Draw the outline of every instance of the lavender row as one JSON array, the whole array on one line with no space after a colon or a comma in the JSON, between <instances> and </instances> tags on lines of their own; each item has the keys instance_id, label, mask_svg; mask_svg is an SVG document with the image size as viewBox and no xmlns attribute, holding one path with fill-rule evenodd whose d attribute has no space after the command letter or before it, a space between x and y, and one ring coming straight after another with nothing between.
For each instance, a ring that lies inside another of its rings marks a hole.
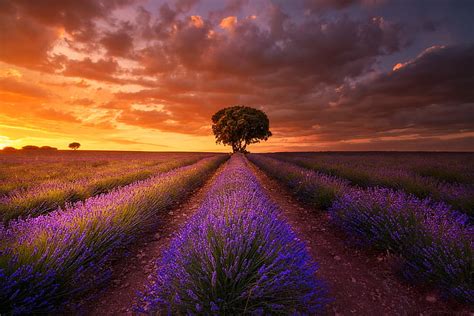
<instances>
[{"instance_id":1,"label":"lavender row","mask_svg":"<svg viewBox=\"0 0 474 316\"><path fill-rule=\"evenodd\" d=\"M299 197L315 206L322 206L328 209L333 223L344 230L349 236L363 245L382 250L388 250L400 256L404 262L402 270L405 277L416 282L428 284L442 290L445 294L470 303L474 303L474 230L469 224L466 216L450 209L446 204L433 202L428 199L421 199L409 194L384 188L372 188L366 189L351 187L348 182L271 158L260 155L250 155L250 160L262 169L285 184Z\"/></svg>"},{"instance_id":2,"label":"lavender row","mask_svg":"<svg viewBox=\"0 0 474 316\"><path fill-rule=\"evenodd\" d=\"M124 186L128 184L148 178L154 175L180 167L192 164L201 159L197 156L193 158L186 158L169 162L159 163L153 166L145 165L120 165L118 169L107 169L102 171L88 177L78 177L73 180L69 180L60 178L53 181L48 181L27 190L18 191L0 199L0 221L7 222L16 218L34 217L52 211L69 203L85 199L98 194L105 193L116 187Z\"/></svg>"},{"instance_id":3,"label":"lavender row","mask_svg":"<svg viewBox=\"0 0 474 316\"><path fill-rule=\"evenodd\" d=\"M440 176L444 175L443 179L461 179L462 174L456 173L450 176L449 169L450 165L433 167L428 166L423 169L419 166L418 167L396 163L396 160L377 156L378 160L360 157L347 157L343 155L335 156L330 156L331 159L320 157L316 155L308 155L301 157L296 155L278 154L272 156L278 159L294 163L304 167L349 180L352 184L364 187L371 187L378 186L390 188L396 190L402 190L408 193L415 195L420 198L429 198L440 201L446 202L456 209L467 214L472 218L474 215L474 185L470 183L447 182L434 177L428 177L423 175L432 174ZM410 162L416 165L422 165L413 158ZM421 170L419 173L415 172L416 167Z\"/></svg>"},{"instance_id":4,"label":"lavender row","mask_svg":"<svg viewBox=\"0 0 474 316\"><path fill-rule=\"evenodd\" d=\"M159 270L153 275L153 281L141 298L142 303L138 310L149 314L190 315L265 315L269 314L300 315L313 315L321 311L325 302L325 289L315 277L316 267L309 256L303 243L298 240L289 226L282 218L278 209L263 192L257 180L248 168L244 156L235 153L223 172L216 180L199 210L173 239L169 248L158 263Z\"/></svg>"},{"instance_id":5,"label":"lavender row","mask_svg":"<svg viewBox=\"0 0 474 316\"><path fill-rule=\"evenodd\" d=\"M8 313L19 314L45 312L53 310L55 306L107 279L109 275L105 264L114 250L130 242L153 221L154 216L174 203L181 200L202 183L224 160L224 155L204 159L193 165L180 168L112 191L69 206L64 209L34 218L14 221L8 227L0 226L0 313Z\"/></svg>"},{"instance_id":6,"label":"lavender row","mask_svg":"<svg viewBox=\"0 0 474 316\"><path fill-rule=\"evenodd\" d=\"M121 153L106 152L104 153L96 152L77 152L73 153L65 152L55 152L48 154L0 154L0 197L27 190L31 188L49 183L60 182L76 181L80 179L90 179L96 177L100 174L109 177L116 173L121 173L123 169L142 169L155 166L168 161L211 156L207 154L197 153Z\"/></svg>"},{"instance_id":7,"label":"lavender row","mask_svg":"<svg viewBox=\"0 0 474 316\"><path fill-rule=\"evenodd\" d=\"M432 180L449 183L474 184L474 153L444 153L396 152L337 152L322 152L316 153L312 153L278 153L276 156L305 158L309 159L323 167L337 166L352 169L385 169L402 170L412 175L416 175L431 178Z\"/></svg>"}]
</instances>

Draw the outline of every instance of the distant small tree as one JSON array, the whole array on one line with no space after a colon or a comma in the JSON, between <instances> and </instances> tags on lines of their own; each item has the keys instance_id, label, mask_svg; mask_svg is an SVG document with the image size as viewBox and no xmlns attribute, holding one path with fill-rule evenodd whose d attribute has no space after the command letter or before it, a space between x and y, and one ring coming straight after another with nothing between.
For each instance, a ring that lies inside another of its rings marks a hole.
<instances>
[{"instance_id":1,"label":"distant small tree","mask_svg":"<svg viewBox=\"0 0 474 316\"><path fill-rule=\"evenodd\" d=\"M56 147L46 146L42 146L41 145L40 150L47 151L57 151L57 148Z\"/></svg>"},{"instance_id":2,"label":"distant small tree","mask_svg":"<svg viewBox=\"0 0 474 316\"><path fill-rule=\"evenodd\" d=\"M7 146L8 147L4 147L3 150L5 152L16 152L17 150L16 148Z\"/></svg>"},{"instance_id":3,"label":"distant small tree","mask_svg":"<svg viewBox=\"0 0 474 316\"><path fill-rule=\"evenodd\" d=\"M76 142L72 142L74 143L70 143L68 147L74 150L76 150L81 146L80 143Z\"/></svg>"},{"instance_id":4,"label":"distant small tree","mask_svg":"<svg viewBox=\"0 0 474 316\"><path fill-rule=\"evenodd\" d=\"M245 106L232 106L220 110L212 116L212 129L216 139L216 143L222 143L225 145L231 145L234 152L247 152L246 147L250 144L259 142L262 140L267 140L272 134L269 128L269 120L267 116L263 111L253 108Z\"/></svg>"},{"instance_id":5,"label":"distant small tree","mask_svg":"<svg viewBox=\"0 0 474 316\"><path fill-rule=\"evenodd\" d=\"M22 149L23 150L29 151L30 150L38 150L39 148L38 146L32 145L25 145L27 146L23 146Z\"/></svg>"}]
</instances>

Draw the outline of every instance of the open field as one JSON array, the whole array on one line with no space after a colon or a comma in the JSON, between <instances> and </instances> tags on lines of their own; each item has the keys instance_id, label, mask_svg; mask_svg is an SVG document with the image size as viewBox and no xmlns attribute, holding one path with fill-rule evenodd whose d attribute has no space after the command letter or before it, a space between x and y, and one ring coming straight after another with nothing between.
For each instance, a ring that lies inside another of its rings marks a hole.
<instances>
[{"instance_id":1,"label":"open field","mask_svg":"<svg viewBox=\"0 0 474 316\"><path fill-rule=\"evenodd\" d=\"M233 155L206 153L58 152L43 154L0 154L1 195L0 209L0 313L24 314L62 311L71 314L125 315L130 313L231 315L294 314L308 315L321 314L394 314L469 313L474 303L474 232L472 228L474 155L452 153L293 153Z\"/></svg>"},{"instance_id":2,"label":"open field","mask_svg":"<svg viewBox=\"0 0 474 316\"><path fill-rule=\"evenodd\" d=\"M470 153L292 153L290 154L274 154L273 157L286 161L329 175L348 180L350 184L366 188L378 186L404 191L420 198L429 198L447 203L457 210L465 213L470 217L474 216L474 155Z\"/></svg>"},{"instance_id":3,"label":"open field","mask_svg":"<svg viewBox=\"0 0 474 316\"><path fill-rule=\"evenodd\" d=\"M178 167L191 164L208 155L193 153L168 153L164 154L154 153L90 153L63 152L50 154L10 154L0 156L1 165L0 170L0 176L2 180L0 187L0 219L5 222L20 217L31 217L46 213L66 204L85 199L92 196L109 191L115 188L129 184Z\"/></svg>"}]
</instances>

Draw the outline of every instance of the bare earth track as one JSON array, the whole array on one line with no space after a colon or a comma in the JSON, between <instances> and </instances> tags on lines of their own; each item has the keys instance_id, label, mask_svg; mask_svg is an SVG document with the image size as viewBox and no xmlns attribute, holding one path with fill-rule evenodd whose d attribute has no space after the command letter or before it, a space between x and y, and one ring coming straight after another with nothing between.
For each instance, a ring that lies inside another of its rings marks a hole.
<instances>
[{"instance_id":1,"label":"bare earth track","mask_svg":"<svg viewBox=\"0 0 474 316\"><path fill-rule=\"evenodd\" d=\"M325 212L314 210L301 204L293 197L278 183L249 162L249 166L255 173L267 193L280 207L286 219L300 238L306 242L310 253L319 265L318 276L326 282L330 291L329 296L335 300L327 306L327 315L474 315L466 309L453 303L445 303L433 293L425 293L405 283L395 274L390 258L386 256L379 255L356 249L353 245L349 245L342 234L330 224L328 216Z\"/></svg>"}]
</instances>

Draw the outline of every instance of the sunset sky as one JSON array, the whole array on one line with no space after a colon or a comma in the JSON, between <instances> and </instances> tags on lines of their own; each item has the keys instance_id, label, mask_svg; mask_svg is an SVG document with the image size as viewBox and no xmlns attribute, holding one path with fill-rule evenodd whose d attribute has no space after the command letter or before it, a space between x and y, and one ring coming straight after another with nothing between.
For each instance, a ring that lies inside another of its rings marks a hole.
<instances>
[{"instance_id":1,"label":"sunset sky","mask_svg":"<svg viewBox=\"0 0 474 316\"><path fill-rule=\"evenodd\" d=\"M210 116L220 108L237 104L261 108L269 117L273 135L268 142L250 146L251 151L364 150L443 150L474 151L474 1L466 0L391 1L387 0L228 0L185 0L171 1L149 0L0 0L0 146L47 145L65 149L70 142L79 141L85 149L176 151L230 151L221 145L216 145L210 127Z\"/></svg>"}]
</instances>

